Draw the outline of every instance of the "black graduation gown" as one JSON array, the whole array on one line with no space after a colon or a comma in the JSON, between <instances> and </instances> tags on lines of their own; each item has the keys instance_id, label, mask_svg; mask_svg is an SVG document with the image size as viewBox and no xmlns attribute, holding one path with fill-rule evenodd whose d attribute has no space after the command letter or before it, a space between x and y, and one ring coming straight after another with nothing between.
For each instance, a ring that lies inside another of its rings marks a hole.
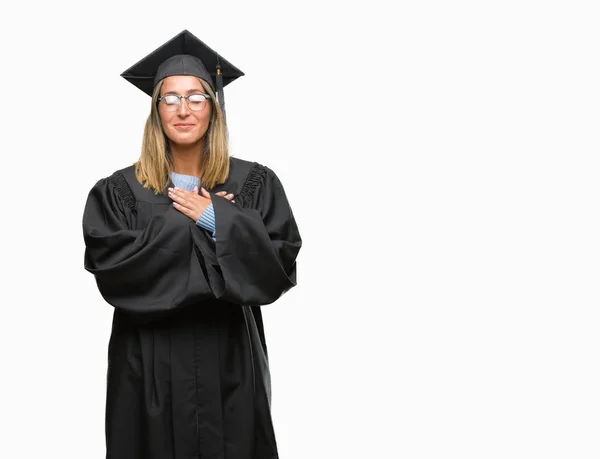
<instances>
[{"instance_id":1,"label":"black graduation gown","mask_svg":"<svg viewBox=\"0 0 600 459\"><path fill-rule=\"evenodd\" d=\"M115 308L108 352L106 415L107 459L270 459L279 457L270 412L270 380L265 339L260 306L272 303L297 283L295 260L301 246L301 238L281 183L273 171L262 165L230 157L230 173L226 182L214 188L211 193L223 190L235 194L235 204L220 196L212 196L216 223L216 243L209 233L173 207L171 199L165 194L156 195L138 183L132 165L96 182L89 194L84 211L85 269L94 274L100 293Z\"/></svg>"}]
</instances>

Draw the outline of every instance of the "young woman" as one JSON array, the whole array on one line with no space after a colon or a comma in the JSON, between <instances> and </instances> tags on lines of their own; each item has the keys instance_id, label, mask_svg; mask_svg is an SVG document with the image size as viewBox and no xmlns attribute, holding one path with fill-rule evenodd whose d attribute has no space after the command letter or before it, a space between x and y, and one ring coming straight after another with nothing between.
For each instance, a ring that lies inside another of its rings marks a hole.
<instances>
[{"instance_id":1,"label":"young woman","mask_svg":"<svg viewBox=\"0 0 600 459\"><path fill-rule=\"evenodd\" d=\"M260 306L270 304L296 284L296 258L301 246L301 238L282 184L274 172L264 165L228 156L225 116L216 96L222 104L222 80L226 84L243 74L186 30L127 70L123 76L153 97L145 129L140 160L97 182L90 191L84 211L85 269L94 274L101 295L115 308L109 350L106 415L107 459L271 459L279 457L270 412L270 379ZM207 68L213 68L218 65L216 86Z\"/></svg>"}]
</instances>

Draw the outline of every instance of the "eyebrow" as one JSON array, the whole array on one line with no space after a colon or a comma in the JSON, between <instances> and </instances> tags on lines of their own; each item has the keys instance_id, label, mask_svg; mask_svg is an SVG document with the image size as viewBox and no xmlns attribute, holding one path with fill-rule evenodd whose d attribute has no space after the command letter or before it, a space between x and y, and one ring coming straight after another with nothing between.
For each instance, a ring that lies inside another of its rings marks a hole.
<instances>
[{"instance_id":1,"label":"eyebrow","mask_svg":"<svg viewBox=\"0 0 600 459\"><path fill-rule=\"evenodd\" d=\"M202 89L190 89L185 93L188 94L199 92L204 93L204 90ZM167 91L169 92L165 92L163 95L173 94L174 95L180 95L175 91Z\"/></svg>"}]
</instances>

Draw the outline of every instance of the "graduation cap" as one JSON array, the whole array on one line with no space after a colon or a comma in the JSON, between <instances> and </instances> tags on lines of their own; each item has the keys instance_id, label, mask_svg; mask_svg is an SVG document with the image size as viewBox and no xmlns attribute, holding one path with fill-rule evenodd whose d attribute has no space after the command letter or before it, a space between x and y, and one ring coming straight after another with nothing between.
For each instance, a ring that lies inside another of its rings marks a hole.
<instances>
[{"instance_id":1,"label":"graduation cap","mask_svg":"<svg viewBox=\"0 0 600 459\"><path fill-rule=\"evenodd\" d=\"M226 60L187 30L184 30L178 34L122 73L121 76L147 94L151 96L156 85L164 78L174 75L192 75L201 78L209 83L212 90L217 94L218 102L225 117L225 108L223 87L245 74Z\"/></svg>"}]
</instances>

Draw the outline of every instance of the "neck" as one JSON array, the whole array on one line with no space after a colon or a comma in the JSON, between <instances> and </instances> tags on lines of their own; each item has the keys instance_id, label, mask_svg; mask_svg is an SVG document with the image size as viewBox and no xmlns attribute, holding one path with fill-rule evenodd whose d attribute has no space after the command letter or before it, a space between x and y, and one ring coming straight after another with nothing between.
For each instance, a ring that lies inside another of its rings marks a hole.
<instances>
[{"instance_id":1,"label":"neck","mask_svg":"<svg viewBox=\"0 0 600 459\"><path fill-rule=\"evenodd\" d=\"M204 146L202 142L191 145L179 145L171 143L170 147L173 165L173 171L180 174L191 175L196 177L200 177L202 153Z\"/></svg>"}]
</instances>

